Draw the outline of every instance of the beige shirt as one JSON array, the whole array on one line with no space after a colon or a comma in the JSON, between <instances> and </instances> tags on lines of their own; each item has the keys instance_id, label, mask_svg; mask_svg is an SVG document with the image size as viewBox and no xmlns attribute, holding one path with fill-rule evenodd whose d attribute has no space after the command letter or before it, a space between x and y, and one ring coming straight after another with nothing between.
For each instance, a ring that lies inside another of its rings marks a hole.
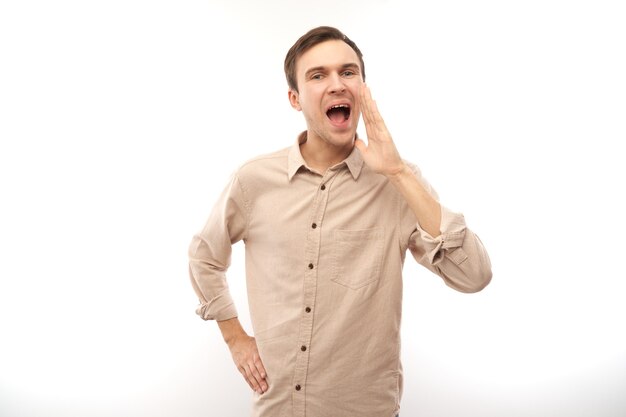
<instances>
[{"instance_id":1,"label":"beige shirt","mask_svg":"<svg viewBox=\"0 0 626 417\"><path fill-rule=\"evenodd\" d=\"M228 288L225 273L230 263L231 245L243 239L245 245L247 289L252 324L260 355L267 372L268 391L261 395L253 393L253 417L393 417L399 412L402 389L402 369L400 359L400 332L402 289L402 269L407 248L419 263L438 275L451 287L462 292L475 292L487 285L491 277L490 260L478 237L466 227L463 216L442 207L441 235L434 238L421 229L407 203L386 178L368 168L356 147L347 159L321 174L308 169L296 142L292 147L251 160L238 169L215 206L203 230L193 238L190 248L190 275L201 304L196 312L205 320L225 320L238 316ZM436 196L417 168L410 165L429 191ZM303 133L298 141L307 140Z\"/></svg>"}]
</instances>

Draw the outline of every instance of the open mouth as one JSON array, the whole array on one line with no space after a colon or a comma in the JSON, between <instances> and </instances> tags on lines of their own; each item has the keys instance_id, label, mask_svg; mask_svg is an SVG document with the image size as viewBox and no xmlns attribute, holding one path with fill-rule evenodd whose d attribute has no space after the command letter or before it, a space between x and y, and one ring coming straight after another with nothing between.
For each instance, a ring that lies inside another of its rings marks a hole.
<instances>
[{"instance_id":1,"label":"open mouth","mask_svg":"<svg viewBox=\"0 0 626 417\"><path fill-rule=\"evenodd\" d=\"M328 109L326 113L332 124L337 125L341 125L350 118L351 109L348 104L338 104L332 106Z\"/></svg>"}]
</instances>

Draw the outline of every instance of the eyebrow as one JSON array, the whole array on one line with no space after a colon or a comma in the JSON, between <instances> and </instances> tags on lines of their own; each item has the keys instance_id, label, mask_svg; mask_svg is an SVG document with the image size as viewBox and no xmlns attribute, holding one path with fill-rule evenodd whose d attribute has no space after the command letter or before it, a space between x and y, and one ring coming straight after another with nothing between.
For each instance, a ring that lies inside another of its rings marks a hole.
<instances>
[{"instance_id":1,"label":"eyebrow","mask_svg":"<svg viewBox=\"0 0 626 417\"><path fill-rule=\"evenodd\" d=\"M305 78L307 78L313 73L321 71L323 72L327 70L327 67L322 66L319 66L308 69L305 73ZM341 70L350 69L355 69L359 70L360 68L358 64L354 63L346 63L341 66Z\"/></svg>"}]
</instances>

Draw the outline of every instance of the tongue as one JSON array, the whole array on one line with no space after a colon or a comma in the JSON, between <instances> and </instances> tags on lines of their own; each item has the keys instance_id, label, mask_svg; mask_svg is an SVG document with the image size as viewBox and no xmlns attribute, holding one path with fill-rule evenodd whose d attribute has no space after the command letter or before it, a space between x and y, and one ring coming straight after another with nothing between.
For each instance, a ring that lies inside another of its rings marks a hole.
<instances>
[{"instance_id":1,"label":"tongue","mask_svg":"<svg viewBox=\"0 0 626 417\"><path fill-rule=\"evenodd\" d=\"M344 111L343 111L339 109L332 109L328 112L328 116L331 121L335 124L339 124L345 121L346 117Z\"/></svg>"}]
</instances>

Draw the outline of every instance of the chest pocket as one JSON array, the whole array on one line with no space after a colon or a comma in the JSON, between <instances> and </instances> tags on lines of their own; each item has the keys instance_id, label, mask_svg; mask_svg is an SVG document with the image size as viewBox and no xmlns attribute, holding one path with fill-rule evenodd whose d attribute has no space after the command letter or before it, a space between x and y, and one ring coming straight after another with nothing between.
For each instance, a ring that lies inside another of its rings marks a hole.
<instances>
[{"instance_id":1,"label":"chest pocket","mask_svg":"<svg viewBox=\"0 0 626 417\"><path fill-rule=\"evenodd\" d=\"M380 277L384 242L384 227L359 230L334 230L333 235L333 267L331 280L337 283L355 290L378 281Z\"/></svg>"}]
</instances>

